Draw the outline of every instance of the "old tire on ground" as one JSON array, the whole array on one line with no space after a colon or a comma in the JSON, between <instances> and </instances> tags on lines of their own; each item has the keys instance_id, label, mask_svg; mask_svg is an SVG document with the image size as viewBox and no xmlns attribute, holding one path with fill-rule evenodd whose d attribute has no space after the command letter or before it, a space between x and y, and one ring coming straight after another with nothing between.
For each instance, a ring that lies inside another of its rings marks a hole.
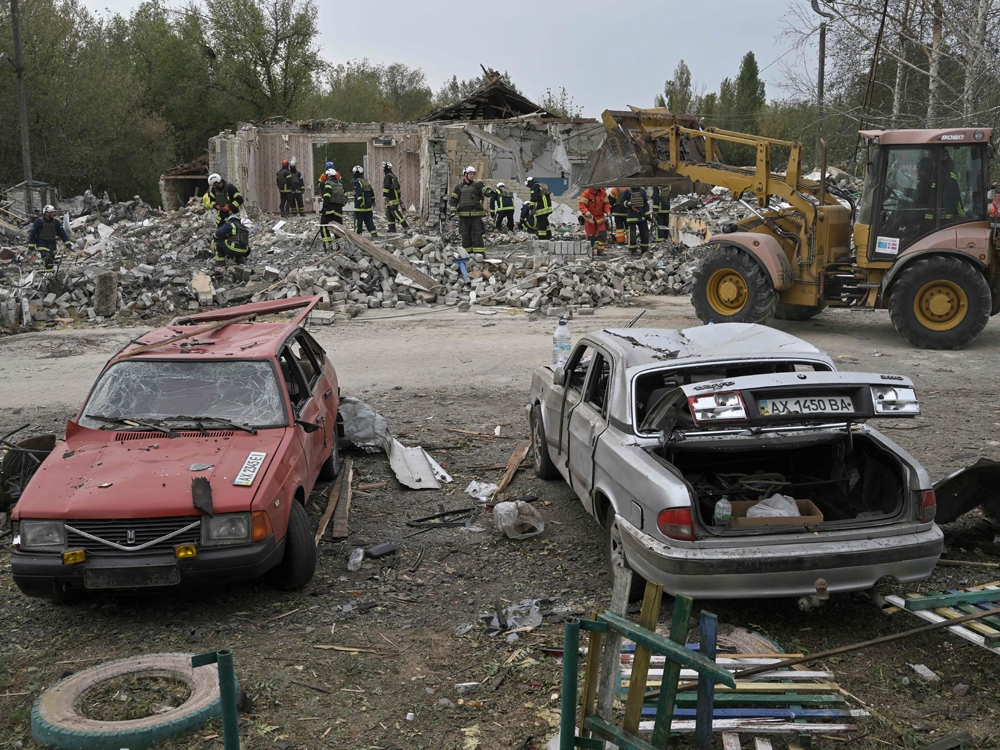
<instances>
[{"instance_id":1,"label":"old tire on ground","mask_svg":"<svg viewBox=\"0 0 1000 750\"><path fill-rule=\"evenodd\" d=\"M534 465L536 475L543 480L559 479L560 475L549 454L540 405L536 404L532 409L530 419L531 441Z\"/></svg>"},{"instance_id":2,"label":"old tire on ground","mask_svg":"<svg viewBox=\"0 0 1000 750\"><path fill-rule=\"evenodd\" d=\"M322 465L318 477L320 481L330 481L336 478L340 470L339 443L339 438L336 427L333 431L333 443L330 455Z\"/></svg>"},{"instance_id":3,"label":"old tire on ground","mask_svg":"<svg viewBox=\"0 0 1000 750\"><path fill-rule=\"evenodd\" d=\"M621 532L617 522L618 518L613 507L609 507L605 521L605 553L609 576L614 584L615 566L619 565L624 568L628 568L622 547ZM646 583L645 579L633 570L628 600L634 602L642 599Z\"/></svg>"},{"instance_id":4,"label":"old tire on ground","mask_svg":"<svg viewBox=\"0 0 1000 750\"><path fill-rule=\"evenodd\" d=\"M888 306L891 320L898 333L916 347L932 349L960 349L977 337L989 320L992 302L989 286L982 273L970 264L954 257L937 256L915 260L905 267L892 287Z\"/></svg>"},{"instance_id":5,"label":"old tire on ground","mask_svg":"<svg viewBox=\"0 0 1000 750\"><path fill-rule=\"evenodd\" d=\"M814 306L780 303L776 305L774 316L776 319L794 321L804 321L810 319L823 311L826 307L819 305Z\"/></svg>"},{"instance_id":6,"label":"old tire on ground","mask_svg":"<svg viewBox=\"0 0 1000 750\"><path fill-rule=\"evenodd\" d=\"M316 566L316 548L312 529L305 509L299 501L293 500L289 515L288 526L286 532L284 554L281 562L268 573L268 581L276 588L288 591L302 588L313 578Z\"/></svg>"},{"instance_id":7,"label":"old tire on ground","mask_svg":"<svg viewBox=\"0 0 1000 750\"><path fill-rule=\"evenodd\" d=\"M42 693L34 703L31 714L32 735L37 743L69 750L105 750L109 748L128 748L135 750L151 747L202 725L207 719L220 714L220 703L217 666L191 668L191 654L168 653L133 657L105 663L73 674ZM97 721L80 716L75 707L80 696L88 689L107 680L127 674L170 677L182 680L189 685L192 694L182 705L168 712L128 721Z\"/></svg>"},{"instance_id":8,"label":"old tire on ground","mask_svg":"<svg viewBox=\"0 0 1000 750\"><path fill-rule=\"evenodd\" d=\"M714 322L765 323L774 316L779 297L770 279L758 263L745 251L730 247L717 247L709 252L695 270L693 278L692 303L699 318L704 322Z\"/></svg>"}]
</instances>

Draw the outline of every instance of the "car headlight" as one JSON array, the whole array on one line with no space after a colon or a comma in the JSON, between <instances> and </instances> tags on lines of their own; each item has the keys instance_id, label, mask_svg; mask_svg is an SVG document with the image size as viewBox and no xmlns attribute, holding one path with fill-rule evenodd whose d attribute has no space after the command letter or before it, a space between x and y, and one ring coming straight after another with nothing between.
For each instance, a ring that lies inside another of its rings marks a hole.
<instances>
[{"instance_id":1,"label":"car headlight","mask_svg":"<svg viewBox=\"0 0 1000 750\"><path fill-rule=\"evenodd\" d=\"M216 546L246 543L250 542L251 534L251 513L239 513L237 514L222 514L211 517L203 517L201 525L201 546Z\"/></svg>"},{"instance_id":2,"label":"car headlight","mask_svg":"<svg viewBox=\"0 0 1000 750\"><path fill-rule=\"evenodd\" d=\"M872 386L871 390L875 414L884 414L916 415L920 413L920 407L913 388L888 386Z\"/></svg>"},{"instance_id":3,"label":"car headlight","mask_svg":"<svg viewBox=\"0 0 1000 750\"><path fill-rule=\"evenodd\" d=\"M60 551L66 547L66 535L64 522L51 520L29 520L21 520L19 527L20 547L23 550L52 551Z\"/></svg>"},{"instance_id":4,"label":"car headlight","mask_svg":"<svg viewBox=\"0 0 1000 750\"><path fill-rule=\"evenodd\" d=\"M694 420L699 423L730 421L748 421L746 409L741 396L738 392L724 392L711 395L689 397L689 407Z\"/></svg>"}]
</instances>

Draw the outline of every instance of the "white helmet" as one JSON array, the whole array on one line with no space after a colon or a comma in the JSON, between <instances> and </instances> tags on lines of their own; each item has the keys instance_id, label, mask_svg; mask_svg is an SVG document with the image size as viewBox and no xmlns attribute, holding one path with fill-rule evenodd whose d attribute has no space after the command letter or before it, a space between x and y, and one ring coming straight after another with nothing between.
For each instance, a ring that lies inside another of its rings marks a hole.
<instances>
[{"instance_id":1,"label":"white helmet","mask_svg":"<svg viewBox=\"0 0 1000 750\"><path fill-rule=\"evenodd\" d=\"M293 157L289 159L289 166L296 166L297 162L295 157Z\"/></svg>"},{"instance_id":2,"label":"white helmet","mask_svg":"<svg viewBox=\"0 0 1000 750\"><path fill-rule=\"evenodd\" d=\"M361 174L363 174L364 170L362 166L358 165L359 166L354 166L352 170L352 173L356 175Z\"/></svg>"},{"instance_id":3,"label":"white helmet","mask_svg":"<svg viewBox=\"0 0 1000 750\"><path fill-rule=\"evenodd\" d=\"M496 186L498 188L503 188L505 187L505 183L501 182L498 182Z\"/></svg>"},{"instance_id":4,"label":"white helmet","mask_svg":"<svg viewBox=\"0 0 1000 750\"><path fill-rule=\"evenodd\" d=\"M46 213L55 212L56 210L54 206L50 204L48 204L43 207L43 213Z\"/></svg>"},{"instance_id":5,"label":"white helmet","mask_svg":"<svg viewBox=\"0 0 1000 750\"><path fill-rule=\"evenodd\" d=\"M336 171L334 168L330 168L325 171L326 176L331 178L336 176Z\"/></svg>"},{"instance_id":6,"label":"white helmet","mask_svg":"<svg viewBox=\"0 0 1000 750\"><path fill-rule=\"evenodd\" d=\"M525 182L525 186L531 186L535 180L535 178L533 177L528 177Z\"/></svg>"},{"instance_id":7,"label":"white helmet","mask_svg":"<svg viewBox=\"0 0 1000 750\"><path fill-rule=\"evenodd\" d=\"M465 167L463 171L463 175L471 173L476 175L476 171L475 167L474 167L470 165L470 166Z\"/></svg>"},{"instance_id":8,"label":"white helmet","mask_svg":"<svg viewBox=\"0 0 1000 750\"><path fill-rule=\"evenodd\" d=\"M382 164L383 168L387 168L387 169L391 170L393 169L393 165L391 162L385 161Z\"/></svg>"},{"instance_id":9,"label":"white helmet","mask_svg":"<svg viewBox=\"0 0 1000 750\"><path fill-rule=\"evenodd\" d=\"M212 173L208 178L208 182L210 186L214 186L218 182L223 181L223 178L217 173Z\"/></svg>"}]
</instances>

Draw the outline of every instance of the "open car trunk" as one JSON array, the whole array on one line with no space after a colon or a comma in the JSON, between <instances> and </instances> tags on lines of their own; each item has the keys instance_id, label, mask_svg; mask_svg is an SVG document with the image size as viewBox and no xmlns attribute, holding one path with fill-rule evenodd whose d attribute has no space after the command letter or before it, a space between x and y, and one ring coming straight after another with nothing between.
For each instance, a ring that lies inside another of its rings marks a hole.
<instances>
[{"instance_id":1,"label":"open car trunk","mask_svg":"<svg viewBox=\"0 0 1000 750\"><path fill-rule=\"evenodd\" d=\"M740 446L710 446L701 441L661 447L659 454L681 473L692 489L693 507L703 528L726 534L753 534L765 531L793 531L801 527L766 523L750 528L717 526L713 524L715 505L724 495L733 503L757 502L776 493L811 502L822 513L823 521L809 529L827 529L879 525L905 519L911 512L911 502L904 469L898 459L862 433L854 435L850 445L844 432L813 434L809 441L786 445L774 439L764 439L754 446L752 440L740 441Z\"/></svg>"}]
</instances>

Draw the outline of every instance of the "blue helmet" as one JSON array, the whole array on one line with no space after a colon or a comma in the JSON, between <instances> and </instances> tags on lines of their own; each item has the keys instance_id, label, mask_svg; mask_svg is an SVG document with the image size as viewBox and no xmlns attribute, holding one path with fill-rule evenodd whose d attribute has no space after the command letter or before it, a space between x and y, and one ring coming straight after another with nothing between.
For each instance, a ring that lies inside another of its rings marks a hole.
<instances>
[{"instance_id":1,"label":"blue helmet","mask_svg":"<svg viewBox=\"0 0 1000 750\"><path fill-rule=\"evenodd\" d=\"M326 163L326 169L330 169L334 168L334 166L333 162L329 161L327 162Z\"/></svg>"}]
</instances>

